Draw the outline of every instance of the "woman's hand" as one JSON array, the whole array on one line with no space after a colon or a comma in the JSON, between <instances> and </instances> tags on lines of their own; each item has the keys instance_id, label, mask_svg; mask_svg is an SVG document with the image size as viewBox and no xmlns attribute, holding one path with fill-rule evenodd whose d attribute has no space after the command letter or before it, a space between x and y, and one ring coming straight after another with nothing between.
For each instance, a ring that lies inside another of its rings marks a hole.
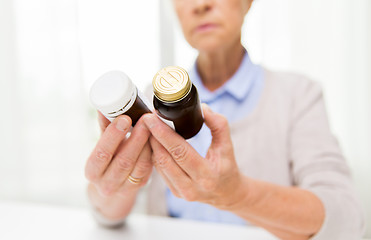
<instances>
[{"instance_id":1,"label":"woman's hand","mask_svg":"<svg viewBox=\"0 0 371 240\"><path fill-rule=\"evenodd\" d=\"M221 209L230 209L242 198L245 191L239 191L245 178L243 178L238 168L235 160L234 153L227 120L221 115L213 112L207 105L203 105L203 109L206 125L210 128L212 136L212 142L208 151L206 158L201 157L192 147L191 145L153 114L148 114L143 117L144 121L151 133L150 142L152 150L152 160L157 170L161 175L174 195L189 201L196 201L210 204Z\"/></svg>"},{"instance_id":2,"label":"woman's hand","mask_svg":"<svg viewBox=\"0 0 371 240\"><path fill-rule=\"evenodd\" d=\"M138 191L141 187L145 185L149 178L152 170L151 151L148 141L150 133L144 124L140 119L132 130L130 137L125 137L131 128L131 119L127 116L123 115L118 117L111 123L99 112L99 121L102 132L101 137L92 153L87 161L85 172L86 177L90 182L88 190L90 200L95 207L106 217L113 220L123 219L129 213L134 202Z\"/></svg>"},{"instance_id":3,"label":"woman's hand","mask_svg":"<svg viewBox=\"0 0 371 240\"><path fill-rule=\"evenodd\" d=\"M258 226L263 227L282 239L307 239L318 231L324 219L324 211L321 201L312 193L306 190L294 187L286 187L250 178L241 174L236 164L227 120L222 116L211 111L209 107L203 104L205 123L210 128L212 136L212 142L207 153L206 158L202 158L182 137L177 134L153 114L148 114L143 117L144 121L151 133L150 142L152 150L152 160L157 170L162 176L174 195L190 201L204 202L220 209L229 211Z\"/></svg>"}]
</instances>

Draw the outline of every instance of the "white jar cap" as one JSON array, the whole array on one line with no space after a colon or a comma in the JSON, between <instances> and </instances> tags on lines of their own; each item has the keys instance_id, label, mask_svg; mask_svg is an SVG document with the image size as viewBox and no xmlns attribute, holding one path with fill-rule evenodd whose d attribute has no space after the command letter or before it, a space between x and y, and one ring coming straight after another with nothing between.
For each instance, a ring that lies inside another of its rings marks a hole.
<instances>
[{"instance_id":1,"label":"white jar cap","mask_svg":"<svg viewBox=\"0 0 371 240\"><path fill-rule=\"evenodd\" d=\"M121 109L128 103L129 103L136 89L135 85L125 73L118 71L113 71L106 73L96 80L92 86L90 92L90 99L93 106L105 115L109 113L115 112Z\"/></svg>"}]
</instances>

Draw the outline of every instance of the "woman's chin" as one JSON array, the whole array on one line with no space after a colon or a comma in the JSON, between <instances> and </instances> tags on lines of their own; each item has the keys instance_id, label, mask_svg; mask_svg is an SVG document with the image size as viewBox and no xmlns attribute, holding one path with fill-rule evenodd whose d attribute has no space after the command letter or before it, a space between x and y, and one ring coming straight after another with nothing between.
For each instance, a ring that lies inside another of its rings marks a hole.
<instances>
[{"instance_id":1,"label":"woman's chin","mask_svg":"<svg viewBox=\"0 0 371 240\"><path fill-rule=\"evenodd\" d=\"M200 52L205 53L211 53L215 52L220 51L225 44L218 43L217 41L200 41L202 42L197 42L197 44L195 44L192 46Z\"/></svg>"},{"instance_id":2,"label":"woman's chin","mask_svg":"<svg viewBox=\"0 0 371 240\"><path fill-rule=\"evenodd\" d=\"M234 37L228 37L217 35L211 35L211 34L208 36L202 36L195 37L192 39L188 39L188 41L192 47L198 50L199 52L204 53L213 53L222 51L228 48L228 46L232 46L230 45L239 42L237 41L233 41Z\"/></svg>"}]
</instances>

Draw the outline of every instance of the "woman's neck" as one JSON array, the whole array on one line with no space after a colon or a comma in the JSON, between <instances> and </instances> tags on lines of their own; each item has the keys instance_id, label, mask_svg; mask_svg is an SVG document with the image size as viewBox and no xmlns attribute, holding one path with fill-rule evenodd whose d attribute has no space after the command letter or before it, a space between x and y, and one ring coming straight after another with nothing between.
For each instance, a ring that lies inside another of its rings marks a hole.
<instances>
[{"instance_id":1,"label":"woman's neck","mask_svg":"<svg viewBox=\"0 0 371 240\"><path fill-rule=\"evenodd\" d=\"M239 41L238 44L233 45L232 47L226 48L216 52L200 52L197 61L197 69L203 83L205 87L211 91L215 90L222 86L226 81L231 78L238 69L243 59L245 50Z\"/></svg>"}]
</instances>

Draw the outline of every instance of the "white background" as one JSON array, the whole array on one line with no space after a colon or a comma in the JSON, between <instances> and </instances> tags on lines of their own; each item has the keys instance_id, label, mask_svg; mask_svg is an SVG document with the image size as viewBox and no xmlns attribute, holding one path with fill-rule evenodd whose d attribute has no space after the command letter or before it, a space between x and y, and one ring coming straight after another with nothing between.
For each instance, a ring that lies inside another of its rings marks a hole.
<instances>
[{"instance_id":1,"label":"white background","mask_svg":"<svg viewBox=\"0 0 371 240\"><path fill-rule=\"evenodd\" d=\"M163 66L173 64L190 67L197 53L186 44L167 0L0 0L0 157L0 199L80 206L86 206L84 170L85 162L99 135L95 112L88 100L88 91L93 81L106 71L115 69L125 71L141 89L150 83L154 74ZM243 42L254 61L272 69L300 72L320 82L323 86L332 128L343 148L352 170L356 186L363 201L367 214L371 219L371 193L368 189L371 184L371 66L371 0L256 0L246 19L243 34Z\"/></svg>"}]
</instances>

